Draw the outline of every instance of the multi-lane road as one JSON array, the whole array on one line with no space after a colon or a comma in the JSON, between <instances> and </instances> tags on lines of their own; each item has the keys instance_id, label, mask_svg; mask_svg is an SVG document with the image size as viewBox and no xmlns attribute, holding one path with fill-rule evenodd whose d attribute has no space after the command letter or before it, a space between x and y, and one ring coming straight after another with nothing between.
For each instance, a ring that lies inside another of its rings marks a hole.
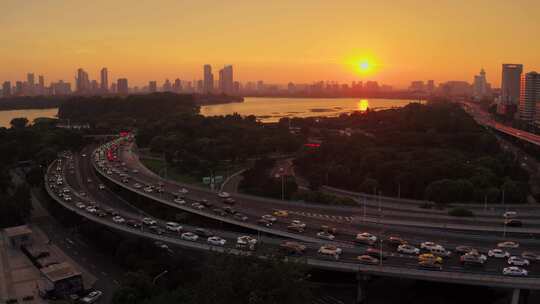
<instances>
[{"instance_id":1,"label":"multi-lane road","mask_svg":"<svg viewBox=\"0 0 540 304\"><path fill-rule=\"evenodd\" d=\"M297 205L290 203L242 195L234 195L236 202L233 207L247 216L246 222L233 217L217 215L212 209L226 207L214 192L161 179L143 167L131 150L130 144L121 144L117 141L116 161L96 160L91 146L81 153L63 161L60 171L72 196L71 201L65 201L54 193L59 189L48 189L50 194L71 210L100 223L139 235L186 247L241 253L235 246L239 232L211 230L228 242L224 247L209 245L203 237L195 242L181 240L178 233L166 232L158 236L143 227L135 228L113 222L110 215L101 217L76 206L76 202L84 202L86 206L91 202L102 210L112 206L124 219L133 219L140 222L147 214L131 205L108 188L100 189L99 184L104 180L111 184L128 189L157 203L211 219L249 228L254 232L250 235L259 240L262 246L251 254L262 254L266 252L276 252L284 238L296 239L306 245L307 249L304 257L312 266L347 271L362 271L375 274L471 284L535 289L540 288L537 278L540 273L540 260L528 267L529 278L510 278L502 275L502 269L507 266L504 259L489 258L487 263L480 267L468 267L460 265L458 253L445 259L442 271L436 272L418 269L417 259L415 255L398 254L392 244L378 242L374 247L386 257L378 266L359 265L356 258L364 252L368 246L354 242L355 235L360 232L368 232L383 240L392 235L398 235L417 247L423 241L434 241L451 250L460 245L471 246L485 253L504 239L500 233L471 231L449 231L445 229L399 225L399 214L394 214L395 224L391 225L356 221L363 208L344 209L328 208L321 206ZM534 239L516 234L512 239L520 243L520 248L508 249L513 255L520 255L524 250L540 251L540 243ZM318 247L330 242L344 250L338 262L322 259L317 253ZM277 217L277 222L271 227L256 225L262 215L272 214L277 210L286 211L287 216ZM336 227L338 231L333 242L316 237L322 225ZM306 223L308 229L300 234L286 229L293 219ZM192 207L193 202L204 199L214 204L211 208L198 209ZM184 195L186 203L181 205L174 202L180 188L186 188L190 192ZM163 192L144 192L144 187L149 185L158 186L158 182L162 184ZM184 225L184 231L194 231L195 227ZM53 165L48 175L57 174ZM129 175L127 184L121 181ZM134 184L140 184L142 188L134 188ZM163 225L163 221L158 219L158 225ZM420 221L421 215L417 215L416 221Z\"/></svg>"}]
</instances>

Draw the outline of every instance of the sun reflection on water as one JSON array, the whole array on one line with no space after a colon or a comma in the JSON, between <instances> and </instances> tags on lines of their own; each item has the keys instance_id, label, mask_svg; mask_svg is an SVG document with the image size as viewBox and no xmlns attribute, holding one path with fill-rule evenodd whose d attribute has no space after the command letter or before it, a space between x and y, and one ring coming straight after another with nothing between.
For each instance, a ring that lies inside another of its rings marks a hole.
<instances>
[{"instance_id":1,"label":"sun reflection on water","mask_svg":"<svg viewBox=\"0 0 540 304\"><path fill-rule=\"evenodd\" d=\"M358 103L358 111L362 112L366 112L367 111L369 107L369 103L367 99L361 99Z\"/></svg>"}]
</instances>

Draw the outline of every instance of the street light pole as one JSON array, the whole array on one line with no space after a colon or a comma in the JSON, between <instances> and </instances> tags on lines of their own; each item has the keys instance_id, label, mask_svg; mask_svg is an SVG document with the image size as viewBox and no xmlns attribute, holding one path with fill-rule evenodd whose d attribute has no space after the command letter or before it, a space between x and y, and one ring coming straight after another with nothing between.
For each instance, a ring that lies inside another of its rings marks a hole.
<instances>
[{"instance_id":1,"label":"street light pole","mask_svg":"<svg viewBox=\"0 0 540 304\"><path fill-rule=\"evenodd\" d=\"M164 270L164 271L154 277L152 282L153 284L154 285L155 285L157 280L161 277L167 274L168 272L168 270Z\"/></svg>"}]
</instances>

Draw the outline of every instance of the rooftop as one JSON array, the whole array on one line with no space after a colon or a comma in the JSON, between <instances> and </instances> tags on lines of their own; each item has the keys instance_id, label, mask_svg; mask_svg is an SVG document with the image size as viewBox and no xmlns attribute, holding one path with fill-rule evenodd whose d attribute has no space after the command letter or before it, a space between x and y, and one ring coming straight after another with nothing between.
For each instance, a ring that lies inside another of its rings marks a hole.
<instances>
[{"instance_id":1,"label":"rooftop","mask_svg":"<svg viewBox=\"0 0 540 304\"><path fill-rule=\"evenodd\" d=\"M32 234L32 230L29 229L28 226L24 225L20 225L22 226L18 226L6 228L4 230L5 235L9 238L17 236L24 235Z\"/></svg>"},{"instance_id":2,"label":"rooftop","mask_svg":"<svg viewBox=\"0 0 540 304\"><path fill-rule=\"evenodd\" d=\"M80 276L82 274L73 268L71 264L67 262L62 262L64 263L55 264L45 267L40 270L45 277L52 282L57 282L69 278L76 276Z\"/></svg>"}]
</instances>

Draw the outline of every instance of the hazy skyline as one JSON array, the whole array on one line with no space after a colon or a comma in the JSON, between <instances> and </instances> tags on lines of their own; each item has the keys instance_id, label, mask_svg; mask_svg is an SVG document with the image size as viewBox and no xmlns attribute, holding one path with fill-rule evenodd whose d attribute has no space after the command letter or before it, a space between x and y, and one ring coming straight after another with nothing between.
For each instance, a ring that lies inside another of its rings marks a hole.
<instances>
[{"instance_id":1,"label":"hazy skyline","mask_svg":"<svg viewBox=\"0 0 540 304\"><path fill-rule=\"evenodd\" d=\"M92 79L98 79L101 67L108 67L111 81L126 77L132 85L146 85L148 80L181 79L202 79L202 65L207 63L218 69L227 64L235 65L235 79L245 82L259 79L277 83L331 80L346 82L357 80L374 80L399 87L406 87L411 80L465 80L471 82L474 75L484 66L489 82L499 87L502 63L523 63L525 72L540 69L540 43L536 38L540 33L537 14L540 9L539 1L421 1L363 1L355 0L329 1L274 1L267 3L252 1L84 1L26 1L0 4L2 33L0 37L0 80L24 79L27 72L46 75L46 82L61 79L72 82L77 68L81 67L88 71ZM377 66L372 72L362 75L350 64L367 57Z\"/></svg>"}]
</instances>

